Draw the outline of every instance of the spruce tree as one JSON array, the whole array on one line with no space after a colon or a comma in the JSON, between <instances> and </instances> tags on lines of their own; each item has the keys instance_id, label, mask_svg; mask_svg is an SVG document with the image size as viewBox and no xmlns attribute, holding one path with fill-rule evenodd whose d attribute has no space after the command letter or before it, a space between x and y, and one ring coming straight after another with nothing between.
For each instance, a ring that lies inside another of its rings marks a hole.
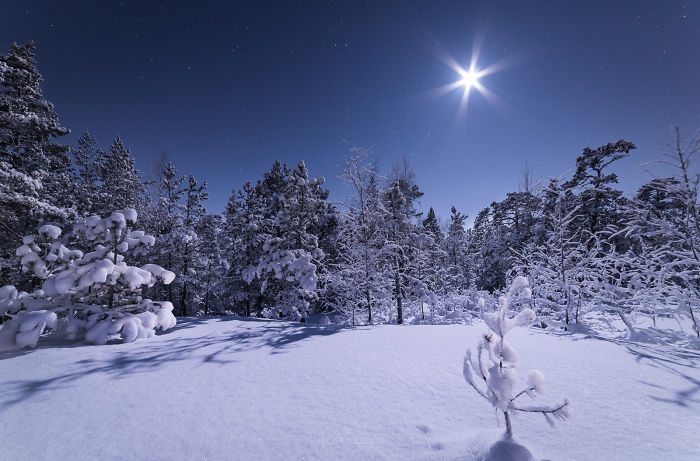
<instances>
[{"instance_id":1,"label":"spruce tree","mask_svg":"<svg viewBox=\"0 0 700 461\"><path fill-rule=\"evenodd\" d=\"M153 257L160 265L177 274L182 266L181 259L181 250L183 238L183 204L181 203L184 192L182 185L185 176L180 176L172 162L167 162L162 168L159 182L160 186L158 193L158 202L155 209L156 221L155 231L156 237L156 243L153 249ZM175 302L175 284L170 284L166 287L167 293L163 294L171 304Z\"/></svg>"},{"instance_id":2,"label":"spruce tree","mask_svg":"<svg viewBox=\"0 0 700 461\"><path fill-rule=\"evenodd\" d=\"M77 142L77 146L73 147L71 151L76 169L75 173L76 177L75 181L78 187L75 192L77 197L76 206L79 213L85 216L98 213L97 204L95 200L98 196L98 182L99 178L97 167L96 160L101 154L97 147L95 138L91 136L88 130L84 130Z\"/></svg>"},{"instance_id":3,"label":"spruce tree","mask_svg":"<svg viewBox=\"0 0 700 461\"><path fill-rule=\"evenodd\" d=\"M146 206L146 199L145 188L139 177L139 173L135 166L135 161L129 150L125 147L120 137L117 136L107 151L101 152L97 160L98 173L100 181L99 194L98 198L101 210L108 210L133 208L141 215Z\"/></svg>"},{"instance_id":4,"label":"spruce tree","mask_svg":"<svg viewBox=\"0 0 700 461\"><path fill-rule=\"evenodd\" d=\"M206 181L199 185L194 177L191 174L188 179L188 184L185 190L185 203L183 221L182 277L182 288L180 300L180 309L183 315L187 315L188 291L188 286L190 282L196 280L196 266L193 262L193 255L197 250L199 242L196 228L200 221L206 214L206 209L203 204L208 198L208 194L206 191Z\"/></svg>"},{"instance_id":5,"label":"spruce tree","mask_svg":"<svg viewBox=\"0 0 700 461\"><path fill-rule=\"evenodd\" d=\"M17 258L14 254L15 239L29 233L43 222L64 223L75 214L72 179L68 147L59 143L58 139L70 131L61 125L51 103L44 98L40 85L43 80L37 69L33 41L24 45L12 44L6 56L0 56L0 230L0 281L22 285L28 281L19 274Z\"/></svg>"},{"instance_id":6,"label":"spruce tree","mask_svg":"<svg viewBox=\"0 0 700 461\"><path fill-rule=\"evenodd\" d=\"M444 246L447 257L447 278L446 282L449 286L451 290L458 292L467 288L470 286L469 273L470 275L470 263L468 257L468 237L465 228L465 222L468 216L459 212L453 205L451 209L450 223L447 235L444 241Z\"/></svg>"}]
</instances>

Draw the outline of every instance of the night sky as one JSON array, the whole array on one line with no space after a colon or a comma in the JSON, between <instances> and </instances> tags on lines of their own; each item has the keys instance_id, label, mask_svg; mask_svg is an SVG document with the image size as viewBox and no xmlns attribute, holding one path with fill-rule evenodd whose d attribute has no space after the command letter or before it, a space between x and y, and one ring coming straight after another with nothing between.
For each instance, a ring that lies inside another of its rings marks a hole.
<instances>
[{"instance_id":1,"label":"night sky","mask_svg":"<svg viewBox=\"0 0 700 461\"><path fill-rule=\"evenodd\" d=\"M522 2L289 2L225 2L73 1L4 1L0 6L0 51L5 55L10 43L35 40L45 96L54 103L62 123L73 131L69 143L86 127L106 147L118 133L134 154L141 172L147 174L162 151L183 172L209 181L209 211L220 212L233 189L262 176L276 158L292 165L304 158L313 176L326 176L332 200L342 201L345 192L336 176L350 146L370 147L384 172L405 155L413 167L424 195L422 208L433 206L444 220L453 204L473 218L478 210L518 188L526 160L535 178L566 174L583 148L623 138L638 144L632 156L615 165L625 191L631 192L649 178L640 165L659 157L677 125L690 134L700 129L700 2L680 1ZM498 97L492 101L472 90L466 113L460 113L461 89L437 97L435 90L460 78L444 61L448 54L466 68L479 37L482 43L477 70L498 64L501 70L480 78L480 83Z\"/></svg>"}]
</instances>

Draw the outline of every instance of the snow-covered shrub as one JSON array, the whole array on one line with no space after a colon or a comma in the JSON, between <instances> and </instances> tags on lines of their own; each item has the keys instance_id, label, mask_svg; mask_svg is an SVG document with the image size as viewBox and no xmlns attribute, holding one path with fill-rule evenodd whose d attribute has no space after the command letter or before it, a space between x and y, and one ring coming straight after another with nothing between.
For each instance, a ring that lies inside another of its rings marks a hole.
<instances>
[{"instance_id":1,"label":"snow-covered shrub","mask_svg":"<svg viewBox=\"0 0 700 461\"><path fill-rule=\"evenodd\" d=\"M522 292L525 298L531 297L526 277L515 277L507 293L499 298L497 311L490 313L483 311L485 302L481 298L480 303L483 320L490 329L483 337L478 346L474 357L469 349L464 357L463 374L467 383L504 415L506 426L505 440L512 440L512 429L510 415L512 411L539 413L543 414L549 423L553 424L553 418L564 419L568 416L568 399L556 405L524 406L515 401L524 395L534 398L536 394L544 393L544 376L538 370L532 370L528 373L526 385L522 390L516 392L517 376L515 369L519 356L505 339L505 335L515 326L531 324L535 319L535 313L530 309L523 310L515 317L508 317L508 309L518 293Z\"/></svg>"},{"instance_id":2,"label":"snow-covered shrub","mask_svg":"<svg viewBox=\"0 0 700 461\"><path fill-rule=\"evenodd\" d=\"M152 287L158 279L169 285L174 278L174 274L155 264L148 264L138 267L127 264L125 257L153 244L154 238L131 228L137 219L135 209L117 210L104 219L93 215L76 226L72 235L92 251L86 253L66 248L60 238L63 230L55 226L45 225L40 227L37 235L24 237L23 243L17 250L24 271L31 273L42 282L41 288L31 293L19 292L12 286L0 287L0 312L11 318L0 328L0 342L6 347L34 347L46 328L69 339L83 338L90 343L103 344L112 339L121 339L125 342L153 336L155 329L169 330L176 323L171 302L155 302L141 297L142 287Z\"/></svg>"}]
</instances>

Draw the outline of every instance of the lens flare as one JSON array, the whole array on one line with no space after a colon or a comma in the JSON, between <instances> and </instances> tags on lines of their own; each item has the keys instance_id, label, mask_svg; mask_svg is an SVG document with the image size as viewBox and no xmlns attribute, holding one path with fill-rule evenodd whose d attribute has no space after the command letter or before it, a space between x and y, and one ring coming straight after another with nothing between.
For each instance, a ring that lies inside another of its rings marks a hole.
<instances>
[{"instance_id":1,"label":"lens flare","mask_svg":"<svg viewBox=\"0 0 700 461\"><path fill-rule=\"evenodd\" d=\"M459 76L459 79L453 82L432 90L433 95L439 97L459 89L463 89L458 111L458 119L461 119L466 113L470 94L473 88L490 103L495 105L499 103L500 98L482 84L483 78L495 72L503 69L509 65L508 59L502 60L486 67L479 68L478 61L483 43L481 38L478 36L473 45L472 54L467 66L463 67L446 51L438 46L438 58L441 60Z\"/></svg>"}]
</instances>

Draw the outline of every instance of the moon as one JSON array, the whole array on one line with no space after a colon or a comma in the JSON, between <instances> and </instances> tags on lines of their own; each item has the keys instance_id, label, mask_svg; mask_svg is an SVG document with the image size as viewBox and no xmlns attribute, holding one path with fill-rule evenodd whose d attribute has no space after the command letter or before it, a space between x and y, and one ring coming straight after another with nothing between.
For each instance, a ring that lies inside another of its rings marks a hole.
<instances>
[{"instance_id":1,"label":"moon","mask_svg":"<svg viewBox=\"0 0 700 461\"><path fill-rule=\"evenodd\" d=\"M484 85L483 78L495 72L505 69L508 63L507 60L498 61L486 67L478 65L478 60L481 49L481 40L475 40L472 55L465 66L461 65L451 54L441 48L438 48L438 58L442 61L457 74L457 79L449 83L434 89L432 92L437 98L456 90L461 90L461 96L457 113L457 118L460 119L466 114L469 100L473 89L482 96L489 102L493 104L500 103L500 98Z\"/></svg>"},{"instance_id":2,"label":"moon","mask_svg":"<svg viewBox=\"0 0 700 461\"><path fill-rule=\"evenodd\" d=\"M471 88L478 85L479 73L475 72L474 69L469 69L471 70L461 72L463 78L459 81L460 85L464 87L465 92L470 92Z\"/></svg>"}]
</instances>

